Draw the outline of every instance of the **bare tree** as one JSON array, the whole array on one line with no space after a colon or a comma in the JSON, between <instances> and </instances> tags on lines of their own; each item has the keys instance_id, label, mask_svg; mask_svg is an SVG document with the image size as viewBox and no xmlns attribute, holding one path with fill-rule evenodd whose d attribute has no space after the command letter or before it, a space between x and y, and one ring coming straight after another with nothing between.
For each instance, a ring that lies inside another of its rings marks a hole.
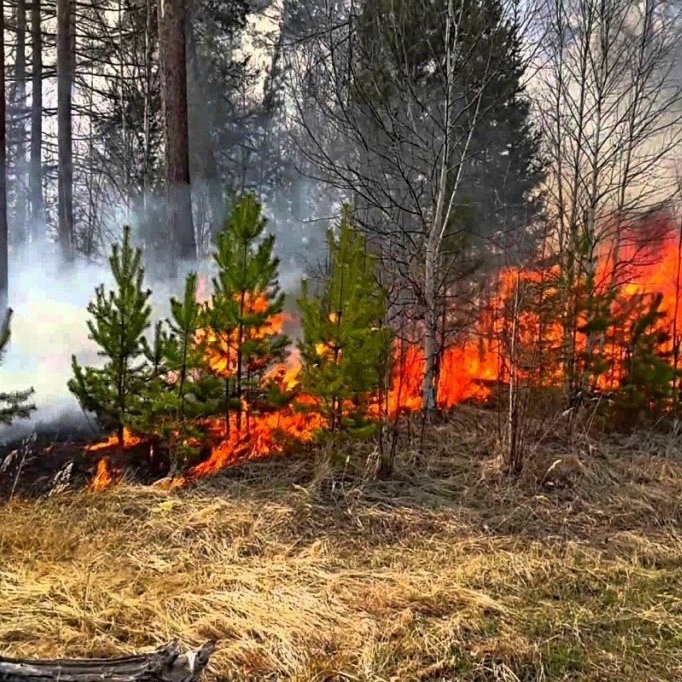
<instances>
[{"instance_id":1,"label":"bare tree","mask_svg":"<svg viewBox=\"0 0 682 682\"><path fill-rule=\"evenodd\" d=\"M289 51L291 77L299 128L299 143L314 169L312 173L346 192L356 205L358 217L373 237L371 241L382 259L384 273L392 273L395 283L393 301L396 314L403 315L407 306L420 324L425 362L422 403L426 415L436 407L437 363L444 342L439 332L444 299L456 264L461 262L462 243L474 235L464 219L468 202L482 207L500 200L487 190L480 174L487 166L497 165L504 152L514 158L516 139L504 138L498 123L497 137L488 134L501 116L501 102L510 97L503 73L511 56L507 53L501 58L500 45L512 45L516 25L502 4L446 0L441 3L422 2L408 3L381 2L365 3L357 13L353 1L340 14L336 3L327 3L325 11L317 10L318 24L313 38L303 42L305 48ZM488 225L488 238L501 226ZM525 229L519 220L513 227Z\"/></svg>"},{"instance_id":2,"label":"bare tree","mask_svg":"<svg viewBox=\"0 0 682 682\"><path fill-rule=\"evenodd\" d=\"M26 130L27 94L26 90L27 80L26 40L27 32L27 13L26 0L17 0L16 7L16 51L14 69L14 82L12 90L12 98L13 130L16 148L14 156L14 174L16 182L14 223L18 242L23 243L27 238L27 187Z\"/></svg>"},{"instance_id":3,"label":"bare tree","mask_svg":"<svg viewBox=\"0 0 682 682\"><path fill-rule=\"evenodd\" d=\"M591 381L590 357L599 354L600 334L589 331L592 320L604 312L603 303L626 280L638 253L631 226L639 216L668 204L677 190L671 164L682 137L682 80L679 76L680 17L673 4L647 0L640 4L629 0L551 0L537 93L537 100L551 173L548 187L549 209L556 223L560 286L563 293L564 358L569 395Z\"/></svg>"},{"instance_id":4,"label":"bare tree","mask_svg":"<svg viewBox=\"0 0 682 682\"><path fill-rule=\"evenodd\" d=\"M31 240L35 242L44 238L45 226L44 203L43 199L42 146L43 99L42 95L43 79L43 54L42 23L41 0L32 0L31 7L31 60L32 76L31 99L31 119L29 177L30 225Z\"/></svg>"}]
</instances>

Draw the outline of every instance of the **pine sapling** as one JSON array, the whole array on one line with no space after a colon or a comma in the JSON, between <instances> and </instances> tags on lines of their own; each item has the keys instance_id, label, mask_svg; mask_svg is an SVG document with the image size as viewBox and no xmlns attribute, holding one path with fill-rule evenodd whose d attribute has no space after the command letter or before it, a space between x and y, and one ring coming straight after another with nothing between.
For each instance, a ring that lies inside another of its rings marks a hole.
<instances>
[{"instance_id":1,"label":"pine sapling","mask_svg":"<svg viewBox=\"0 0 682 682\"><path fill-rule=\"evenodd\" d=\"M666 315L661 309L662 293L653 296L639 295L631 296L631 305L626 311L625 333L618 343L623 358L622 377L615 395L616 409L620 411L624 420L631 426L635 426L638 415L645 410L654 416L673 405L673 392L679 372L675 370L671 360L672 353L667 350L671 345L671 336L665 323Z\"/></svg>"},{"instance_id":2,"label":"pine sapling","mask_svg":"<svg viewBox=\"0 0 682 682\"><path fill-rule=\"evenodd\" d=\"M332 432L347 427L349 418L358 427L363 425L371 403L382 385L390 348L390 332L381 326L386 312L385 294L375 280L375 260L366 251L364 237L352 227L350 210L346 206L336 237L331 230L328 234L329 262L318 292L313 294L307 282L302 282L302 296L298 299L303 336L299 346L303 363L301 381L305 390L319 399Z\"/></svg>"},{"instance_id":3,"label":"pine sapling","mask_svg":"<svg viewBox=\"0 0 682 682\"><path fill-rule=\"evenodd\" d=\"M280 332L285 297L279 288L278 279L279 260L273 256L275 236L264 234L267 222L262 216L260 204L252 194L246 194L236 202L224 230L219 234L214 259L219 273L213 280L213 295L206 312L208 333L204 334L204 346L211 360L211 367L225 382L224 402L226 413L226 425L229 430L230 409L235 409L237 429L241 429L244 408L257 398L263 398L266 392L260 381L275 362L282 362L289 340Z\"/></svg>"},{"instance_id":4,"label":"pine sapling","mask_svg":"<svg viewBox=\"0 0 682 682\"><path fill-rule=\"evenodd\" d=\"M99 347L98 355L106 359L102 368L80 366L75 356L72 357L73 378L68 382L69 389L76 397L84 409L94 413L104 428L115 430L121 448L124 443L124 429L139 413L141 397L152 372L145 354L150 350L144 334L150 325L151 310L149 302L152 290L143 288L144 270L141 264L141 250L130 245L130 228L125 226L122 243L113 245L109 263L115 282L115 289L105 293L104 284L95 289L95 299L87 306L91 317L87 322L90 337Z\"/></svg>"},{"instance_id":5,"label":"pine sapling","mask_svg":"<svg viewBox=\"0 0 682 682\"><path fill-rule=\"evenodd\" d=\"M159 328L154 344L153 357L158 359L156 370L145 391L140 417L136 422L139 429L160 437L169 446L173 470L185 464L196 452L195 444L202 435L196 424L196 419L212 414L215 409L214 402L205 399L207 395L216 390L216 380L207 373L205 356L196 341L196 334L203 324L202 308L197 301L197 273L190 273L186 279L183 299L171 298L171 317L164 322L168 330Z\"/></svg>"}]
</instances>

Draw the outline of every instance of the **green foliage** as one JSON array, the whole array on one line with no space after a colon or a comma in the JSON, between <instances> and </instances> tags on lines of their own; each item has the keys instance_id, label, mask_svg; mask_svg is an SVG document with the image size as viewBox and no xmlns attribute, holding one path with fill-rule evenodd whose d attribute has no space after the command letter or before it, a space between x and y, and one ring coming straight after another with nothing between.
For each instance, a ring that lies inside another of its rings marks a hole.
<instances>
[{"instance_id":1,"label":"green foliage","mask_svg":"<svg viewBox=\"0 0 682 682\"><path fill-rule=\"evenodd\" d=\"M612 360L603 351L604 342L613 331L618 322L615 317L613 309L618 297L618 289L614 287L604 292L600 292L595 285L593 276L587 276L584 287L579 287L580 292L575 301L578 318L577 332L585 338L585 348L577 353L577 364L574 379L577 387L594 387L612 371Z\"/></svg>"},{"instance_id":2,"label":"green foliage","mask_svg":"<svg viewBox=\"0 0 682 682\"><path fill-rule=\"evenodd\" d=\"M163 324L158 323L150 357L153 369L152 376L143 392L139 415L133 423L136 430L157 436L169 447L173 469L186 465L195 457L202 434L196 425L196 420L214 413L219 409L215 401L210 399L210 395L216 392L219 382L206 371L205 357L195 338L203 323L202 308L196 299L197 291L197 273L190 273L186 279L183 299L171 298L171 318L165 321L166 331Z\"/></svg>"},{"instance_id":3,"label":"green foliage","mask_svg":"<svg viewBox=\"0 0 682 682\"><path fill-rule=\"evenodd\" d=\"M542 208L542 198L534 191L545 176L540 150L540 134L533 128L529 98L524 91L525 69L520 27L509 17L501 0L464 0L456 4L457 30L450 40L457 43L454 51L456 100L471 102L481 97L468 154L471 161L460 178L456 210L463 213L448 226L448 238L463 230L471 237L500 229L509 235L516 228L525 230ZM433 64L445 62L447 2L417 3L408 0L372 0L362 3L357 20L354 57L357 62L351 87L351 103L362 109L366 119L376 120L379 130L373 132L378 138L387 127L385 116L390 116L393 124L389 127L397 142L408 133L401 129L401 122L412 119L404 94L407 90L438 121L441 114L436 103L442 101L448 86L441 69L433 69ZM451 146L453 156L448 184L452 187L459 172L459 147L456 143ZM465 108L456 114L459 122L466 127L473 112ZM428 116L424 116L424 125L428 126Z\"/></svg>"},{"instance_id":4,"label":"green foliage","mask_svg":"<svg viewBox=\"0 0 682 682\"><path fill-rule=\"evenodd\" d=\"M113 244L109 263L115 282L115 289L105 293L104 284L95 289L95 299L87 306L91 317L88 321L89 336L99 347L98 355L106 359L103 368L80 367L75 356L72 357L73 378L68 382L68 388L77 398L84 409L95 413L104 428L117 430L119 445L123 445L123 428L139 414L141 399L150 377L150 370L147 358L151 351L144 335L150 324L151 309L148 301L151 295L151 290L143 288L144 270L141 265L141 250L133 248L130 243L130 230L127 225L124 229L122 244Z\"/></svg>"},{"instance_id":5,"label":"green foliage","mask_svg":"<svg viewBox=\"0 0 682 682\"><path fill-rule=\"evenodd\" d=\"M0 404L5 406L0 408L0 424L7 425L11 424L16 419L24 419L29 417L31 413L36 409L35 405L27 402L34 392L33 387L24 391L10 392L0 392ZM13 313L12 309L8 308L4 320L0 329L0 365L2 362L6 353L6 349L11 337L11 320Z\"/></svg>"},{"instance_id":6,"label":"green foliage","mask_svg":"<svg viewBox=\"0 0 682 682\"><path fill-rule=\"evenodd\" d=\"M331 230L328 234L329 263L318 293L312 293L307 282L302 282L302 295L299 300L303 338L298 344L303 364L300 381L306 391L319 399L332 431L349 427L349 422L361 429L368 414L368 405L382 385L390 349L390 332L381 326L386 310L385 294L375 281L375 259L366 252L364 237L353 228L350 210L345 206L337 237Z\"/></svg>"},{"instance_id":7,"label":"green foliage","mask_svg":"<svg viewBox=\"0 0 682 682\"><path fill-rule=\"evenodd\" d=\"M634 414L645 408L651 409L654 414L671 403L674 381L678 376L670 361L671 353L661 351L670 345L670 335L664 322L667 315L660 310L662 295L658 294L650 297L641 295L632 296L631 308L628 312L629 321L625 325L624 334L620 341L624 372L616 397L616 407L627 416Z\"/></svg>"},{"instance_id":8,"label":"green foliage","mask_svg":"<svg viewBox=\"0 0 682 682\"><path fill-rule=\"evenodd\" d=\"M268 389L261 385L263 376L272 365L283 360L289 340L281 332L277 321L281 319L284 303L284 295L280 290L278 282L279 260L273 256L275 236L264 234L267 222L263 216L261 206L253 194L246 194L235 202L226 225L217 238L217 248L213 255L219 273L213 280L213 293L210 304L205 310L207 327L211 332L204 337L203 349L208 353L211 370L224 381L224 406L228 428L230 409L237 409L237 428L241 428L243 400L250 404L263 399Z\"/></svg>"}]
</instances>

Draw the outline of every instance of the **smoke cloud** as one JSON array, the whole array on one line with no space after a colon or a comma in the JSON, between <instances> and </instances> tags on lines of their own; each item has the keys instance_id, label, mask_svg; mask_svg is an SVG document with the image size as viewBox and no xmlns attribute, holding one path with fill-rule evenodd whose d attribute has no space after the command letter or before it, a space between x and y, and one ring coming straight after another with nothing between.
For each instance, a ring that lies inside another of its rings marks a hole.
<instances>
[{"instance_id":1,"label":"smoke cloud","mask_svg":"<svg viewBox=\"0 0 682 682\"><path fill-rule=\"evenodd\" d=\"M0 369L0 391L17 391L32 387L36 391L32 399L38 408L30 420L20 420L0 431L0 443L24 437L39 425L58 423L87 425L87 419L74 396L68 391L67 384L72 375L71 358L75 354L80 364L100 366L103 361L97 354L97 347L88 337L88 303L93 299L95 288L102 283L108 290L114 283L105 258L99 263L78 259L66 268L61 261L57 243L46 243L13 250L10 256L10 304L14 311L11 328L12 336ZM281 206L275 206L274 216L266 206L266 213L270 219L268 230L276 235L276 253L281 258L280 287L293 298L297 294L305 263L321 255L325 224L315 223L306 227L292 230L291 220L281 222L276 218L283 213ZM151 262L146 263L145 285L152 289L152 321L167 318L170 312L170 297L182 297L186 273L196 269L204 280L206 290L211 291L210 279L216 272L210 258L197 265L186 264L175 279L160 280L152 275L156 270ZM149 262L151 254L144 254L143 258ZM111 240L118 235L112 229ZM288 309L294 304L290 299Z\"/></svg>"}]
</instances>

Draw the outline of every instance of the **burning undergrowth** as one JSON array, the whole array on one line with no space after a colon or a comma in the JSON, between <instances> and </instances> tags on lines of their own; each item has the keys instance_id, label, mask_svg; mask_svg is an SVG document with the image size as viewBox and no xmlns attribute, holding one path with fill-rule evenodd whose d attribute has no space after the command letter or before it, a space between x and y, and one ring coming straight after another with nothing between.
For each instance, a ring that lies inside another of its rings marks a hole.
<instances>
[{"instance_id":1,"label":"burning undergrowth","mask_svg":"<svg viewBox=\"0 0 682 682\"><path fill-rule=\"evenodd\" d=\"M50 495L64 490L92 486L97 479L97 471L103 469L102 460L96 456L97 446L93 446L93 440L104 435L93 420L83 413L65 413L51 420L43 421L21 430L14 429L12 435L0 442L0 501L6 501L13 497L29 498ZM150 456L150 443L140 441L128 443L125 451L112 451L107 453L107 463L127 479L149 484L165 475L170 467L168 457L162 448L156 457Z\"/></svg>"},{"instance_id":2,"label":"burning undergrowth","mask_svg":"<svg viewBox=\"0 0 682 682\"><path fill-rule=\"evenodd\" d=\"M220 240L216 254L217 275L212 279L189 277L183 300L173 300L167 328L157 325L155 339L140 343L140 334L148 325L147 294L132 284L139 275L133 250L125 251L118 268L129 267L112 306L102 290L91 310L102 345L115 355L127 343L135 353L111 358L104 369L78 367L71 388L86 409L103 414L113 436L93 442L93 432L71 427L69 443L45 428L30 442L30 457L22 439L3 449L3 493L23 491L21 480L33 478L41 491L63 482L63 470L68 467L74 486L86 479L98 491L128 477L148 483L163 478L165 486L182 486L244 461L297 452L331 430L372 428L392 424L422 409L426 368L419 324L408 337L389 339L382 326L381 292L375 290L369 262L357 269L366 250L349 229L330 241L330 269L323 292L301 296L298 316L283 307L283 296L276 284L277 261L271 256L272 241L259 241L263 226L257 205L247 201ZM547 404L551 392L564 392L571 372L592 390L612 391L639 408L671 410L677 402L679 389L680 242L671 226L658 217L646 234L656 233L656 239L620 241L617 256L609 244L599 253L588 279L566 291L566 267L560 264L502 270L491 276L485 292L476 302L476 320L465 330L443 335L435 381L438 408L446 412L466 402L484 405L508 399L511 373L517 386L532 387L543 393L539 404ZM139 330L124 343L106 336L120 327L116 307L136 300ZM118 396L116 368L125 366L128 385ZM457 315L443 303L442 323ZM295 345L288 334L293 331L299 338Z\"/></svg>"}]
</instances>

